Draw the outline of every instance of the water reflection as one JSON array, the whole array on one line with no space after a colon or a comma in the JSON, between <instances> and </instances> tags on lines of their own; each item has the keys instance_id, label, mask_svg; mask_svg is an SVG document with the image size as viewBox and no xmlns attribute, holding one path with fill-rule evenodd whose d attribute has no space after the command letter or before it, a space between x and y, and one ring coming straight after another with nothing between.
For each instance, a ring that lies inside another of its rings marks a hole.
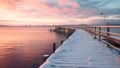
<instances>
[{"instance_id":1,"label":"water reflection","mask_svg":"<svg viewBox=\"0 0 120 68\"><path fill-rule=\"evenodd\" d=\"M2 27L4 28L0 28L0 68L38 68L38 66L42 63L43 59L41 59L43 54L48 53L49 55L52 51L52 43L54 42L58 42L62 39L65 39L65 36L56 34L57 33L51 32L49 30L49 28L40 27L42 28L36 27L35 28L29 27L15 27L17 28L13 27L7 27L9 28Z\"/></svg>"}]
</instances>

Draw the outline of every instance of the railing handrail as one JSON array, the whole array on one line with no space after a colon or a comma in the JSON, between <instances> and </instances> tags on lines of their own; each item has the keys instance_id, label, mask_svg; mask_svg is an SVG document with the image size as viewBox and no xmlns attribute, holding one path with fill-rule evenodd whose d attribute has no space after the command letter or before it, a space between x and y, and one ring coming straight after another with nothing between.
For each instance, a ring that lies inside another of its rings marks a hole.
<instances>
[{"instance_id":1,"label":"railing handrail","mask_svg":"<svg viewBox=\"0 0 120 68\"><path fill-rule=\"evenodd\" d=\"M108 26L88 26L91 27L96 27L107 28L120 28L120 26L110 26L106 25Z\"/></svg>"},{"instance_id":2,"label":"railing handrail","mask_svg":"<svg viewBox=\"0 0 120 68\"><path fill-rule=\"evenodd\" d=\"M120 29L120 26L86 26L89 28L95 28L91 30L99 31L104 33L109 34L116 36L120 36L120 34L119 33L111 32L110 32L110 28L115 28ZM105 31L97 29L98 28L107 28L109 31Z\"/></svg>"},{"instance_id":3,"label":"railing handrail","mask_svg":"<svg viewBox=\"0 0 120 68\"><path fill-rule=\"evenodd\" d=\"M99 31L100 30L96 30L96 32L99 32L112 35L115 36L120 36L120 34L118 33L113 32L109 32L101 30ZM91 29L94 30L96 29Z\"/></svg>"},{"instance_id":4,"label":"railing handrail","mask_svg":"<svg viewBox=\"0 0 120 68\"><path fill-rule=\"evenodd\" d=\"M116 38L110 36L110 35L119 36L120 36L120 34L118 33L110 32L110 28L120 28L120 26L106 26L108 27L104 26L85 26L84 29L93 34L91 35L94 35L94 38L97 38L98 35L100 41L101 36L102 37L113 42L118 44L119 47L120 44L120 39L116 39ZM108 30L106 31L100 30L102 29L100 28L106 28ZM106 41L109 43L110 43L111 42ZM119 50L120 52L120 48L118 48ZM97 29L98 27L99 29ZM109 44L109 45L110 45L111 44ZM112 45L112 47L113 47L113 46ZM114 46L114 48L115 48L115 47ZM117 49L117 48L116 47L116 49Z\"/></svg>"}]
</instances>

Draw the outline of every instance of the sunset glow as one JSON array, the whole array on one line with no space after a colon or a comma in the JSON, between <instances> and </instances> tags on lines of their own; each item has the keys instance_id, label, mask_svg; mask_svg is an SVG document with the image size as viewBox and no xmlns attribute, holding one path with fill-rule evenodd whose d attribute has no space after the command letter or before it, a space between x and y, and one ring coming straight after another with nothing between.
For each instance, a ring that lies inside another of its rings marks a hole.
<instances>
[{"instance_id":1,"label":"sunset glow","mask_svg":"<svg viewBox=\"0 0 120 68\"><path fill-rule=\"evenodd\" d=\"M118 4L119 0L113 0L115 1L107 0L103 1L99 0L92 0L88 1L80 0L0 0L0 25L53 25L70 24L86 24L95 23L99 23L104 24L102 23L101 23L103 19L103 16L100 16L100 13L104 12L106 14L108 21L112 23L111 20L114 20L114 22L119 23L118 21L120 21L120 14L119 9L120 11L120 6ZM114 5L112 4L116 4L117 5ZM110 6L112 5L112 7ZM109 12L110 11L112 12Z\"/></svg>"}]
</instances>

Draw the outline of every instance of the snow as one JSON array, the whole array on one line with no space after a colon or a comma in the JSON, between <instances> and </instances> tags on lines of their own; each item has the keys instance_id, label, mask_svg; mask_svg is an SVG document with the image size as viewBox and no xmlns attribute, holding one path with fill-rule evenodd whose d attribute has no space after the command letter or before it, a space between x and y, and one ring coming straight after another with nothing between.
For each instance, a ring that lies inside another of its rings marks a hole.
<instances>
[{"instance_id":1,"label":"snow","mask_svg":"<svg viewBox=\"0 0 120 68\"><path fill-rule=\"evenodd\" d=\"M77 29L61 46L55 51L56 52L52 54L39 68L120 68L120 62L119 64L115 58L116 58L116 57L106 45L103 45L103 43L96 40L85 31L80 29Z\"/></svg>"}]
</instances>

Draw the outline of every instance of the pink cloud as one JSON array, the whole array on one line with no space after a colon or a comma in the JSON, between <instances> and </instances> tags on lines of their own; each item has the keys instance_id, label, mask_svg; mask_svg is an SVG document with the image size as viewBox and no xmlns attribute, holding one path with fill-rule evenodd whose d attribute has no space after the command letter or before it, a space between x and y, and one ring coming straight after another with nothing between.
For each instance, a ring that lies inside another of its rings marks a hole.
<instances>
[{"instance_id":1,"label":"pink cloud","mask_svg":"<svg viewBox=\"0 0 120 68\"><path fill-rule=\"evenodd\" d=\"M0 5L3 7L8 9L9 10L16 11L18 8L22 10L20 11L22 11L26 13L30 13L31 11L32 10L35 12L36 11L33 10L39 10L37 11L36 12L39 12L40 10L40 14L41 12L45 13L46 11L46 13L55 14L69 14L70 15L75 14L76 11L77 13L77 9L79 6L80 5L75 2L70 0L58 0L58 5L53 5L55 6L49 5L48 6L47 0L39 0L41 1L37 0L39 1L35 0L0 0ZM73 6L70 8L67 6L65 5ZM34 7L34 9L33 9L30 8ZM20 6L22 7L17 7ZM59 8L60 7L62 8Z\"/></svg>"},{"instance_id":2,"label":"pink cloud","mask_svg":"<svg viewBox=\"0 0 120 68\"><path fill-rule=\"evenodd\" d=\"M67 7L63 7L61 14L62 13L63 14L74 15L77 11L77 10L72 8L72 9Z\"/></svg>"},{"instance_id":3,"label":"pink cloud","mask_svg":"<svg viewBox=\"0 0 120 68\"><path fill-rule=\"evenodd\" d=\"M78 8L80 5L77 3L73 1L69 0L58 0L58 4L63 6L66 5L70 5L74 8Z\"/></svg>"},{"instance_id":4,"label":"pink cloud","mask_svg":"<svg viewBox=\"0 0 120 68\"><path fill-rule=\"evenodd\" d=\"M10 10L15 8L16 4L14 0L0 0L0 6Z\"/></svg>"},{"instance_id":5,"label":"pink cloud","mask_svg":"<svg viewBox=\"0 0 120 68\"><path fill-rule=\"evenodd\" d=\"M1 21L4 22L10 22L12 23L14 21L19 23L23 21L24 19L26 22L26 18L28 22L29 19L33 19L30 21L34 20L32 21L36 21L37 19L37 23L39 21L43 21L44 19L47 20L45 19L49 20L46 22L52 21L53 23L54 19L56 23L58 20L58 22L62 21L62 22L66 20L64 18L65 16L73 17L72 16L76 14L77 11L78 13L79 4L71 0L55 0L55 2L54 2L51 0L0 0L0 7L4 8L5 10L5 11L9 12L9 13L14 16L11 16L9 15L4 18L4 20L2 20L3 18L1 17ZM63 17L63 18L59 19L61 18L59 17Z\"/></svg>"}]
</instances>

